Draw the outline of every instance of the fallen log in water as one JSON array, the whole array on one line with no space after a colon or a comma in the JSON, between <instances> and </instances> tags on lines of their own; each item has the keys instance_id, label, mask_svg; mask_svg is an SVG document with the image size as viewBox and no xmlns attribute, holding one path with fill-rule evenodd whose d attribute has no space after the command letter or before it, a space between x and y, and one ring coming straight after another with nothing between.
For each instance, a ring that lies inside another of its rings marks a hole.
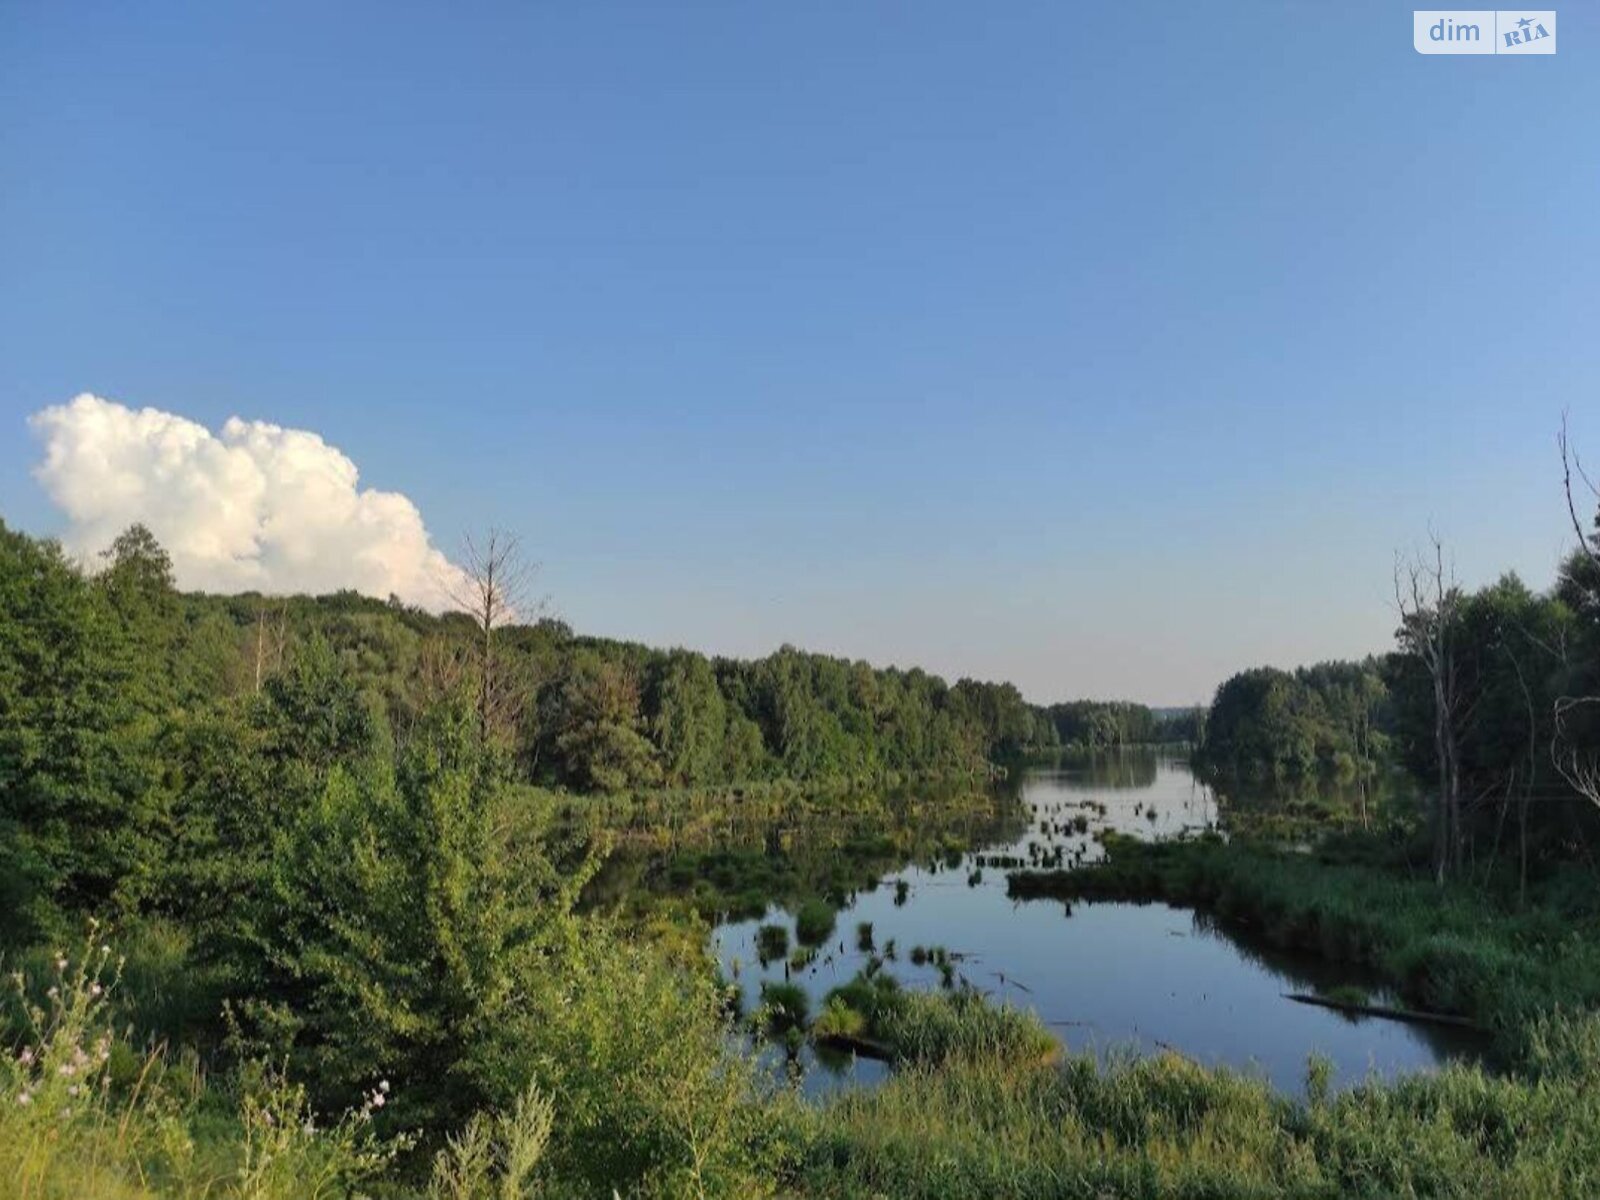
<instances>
[{"instance_id":1,"label":"fallen log in water","mask_svg":"<svg viewBox=\"0 0 1600 1200\"><path fill-rule=\"evenodd\" d=\"M884 1044L862 1037L846 1034L829 1034L813 1037L813 1041L819 1046L851 1053L859 1057L885 1062L892 1062L894 1057L890 1048Z\"/></svg>"},{"instance_id":2,"label":"fallen log in water","mask_svg":"<svg viewBox=\"0 0 1600 1200\"><path fill-rule=\"evenodd\" d=\"M1312 994L1298 993L1283 993L1284 997L1299 1003L1323 1007L1342 1012L1374 1016L1417 1023L1430 1023L1455 1027L1486 1034L1490 1032L1487 1028L1467 1018L1455 1015L1396 1008L1380 1005L1342 1001Z\"/></svg>"}]
</instances>

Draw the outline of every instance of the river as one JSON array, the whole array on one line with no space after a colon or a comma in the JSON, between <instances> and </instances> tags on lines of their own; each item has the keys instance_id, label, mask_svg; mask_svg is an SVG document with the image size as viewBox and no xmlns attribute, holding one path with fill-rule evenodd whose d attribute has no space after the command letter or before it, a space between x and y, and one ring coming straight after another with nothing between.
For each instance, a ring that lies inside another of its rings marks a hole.
<instances>
[{"instance_id":1,"label":"river","mask_svg":"<svg viewBox=\"0 0 1600 1200\"><path fill-rule=\"evenodd\" d=\"M1263 1076L1286 1093L1303 1089L1309 1055L1321 1055L1333 1063L1335 1087L1436 1067L1450 1058L1475 1058L1482 1046L1467 1033L1375 1017L1352 1017L1285 999L1285 994L1358 984L1382 1001L1384 991L1351 969L1257 945L1199 913L1162 904L1013 901L1006 892L1007 866L1091 861L1101 852L1094 833L1108 828L1146 838L1171 837L1217 827L1220 800L1178 757L1146 751L1026 770L1012 790L1018 803L1009 819L967 830L966 845L907 861L846 897L832 933L810 964L794 969L785 958L762 963L756 933L763 923L783 924L796 944L793 915L781 907L718 924L712 939L724 972L754 998L762 981L790 979L807 989L816 1012L829 990L851 979L868 961L857 927L870 922L872 947L880 956L893 944L895 959L886 967L907 986L936 988L949 982L935 962L914 963L915 948L943 947L956 976L1003 1002L1034 1009L1068 1048L1105 1056L1171 1050L1208 1064L1225 1064ZM804 1088L813 1095L879 1081L888 1070L882 1063L803 1052Z\"/></svg>"}]
</instances>

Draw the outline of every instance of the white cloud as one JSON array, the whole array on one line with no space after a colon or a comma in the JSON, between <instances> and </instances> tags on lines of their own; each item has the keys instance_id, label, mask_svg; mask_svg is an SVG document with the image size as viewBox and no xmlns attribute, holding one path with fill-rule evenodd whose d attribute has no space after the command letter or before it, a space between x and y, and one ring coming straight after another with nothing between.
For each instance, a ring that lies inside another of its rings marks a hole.
<instances>
[{"instance_id":1,"label":"white cloud","mask_svg":"<svg viewBox=\"0 0 1600 1200\"><path fill-rule=\"evenodd\" d=\"M68 403L43 409L29 420L46 451L34 475L71 522L63 543L85 557L100 553L128 524L144 522L171 555L180 587L218 592L323 593L348 587L380 598L392 594L432 609L446 608L462 574L431 542L417 507L403 494L359 488L356 464L314 433L230 417L218 435L192 421L154 408L134 409L85 393Z\"/></svg>"}]
</instances>

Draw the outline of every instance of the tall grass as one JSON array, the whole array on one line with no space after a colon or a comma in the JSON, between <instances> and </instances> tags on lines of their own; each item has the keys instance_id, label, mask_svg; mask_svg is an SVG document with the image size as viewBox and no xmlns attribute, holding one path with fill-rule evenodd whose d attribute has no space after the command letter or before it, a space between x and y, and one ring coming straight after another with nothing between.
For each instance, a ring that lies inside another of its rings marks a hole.
<instances>
[{"instance_id":1,"label":"tall grass","mask_svg":"<svg viewBox=\"0 0 1600 1200\"><path fill-rule=\"evenodd\" d=\"M157 1196L245 1198L261 1200L342 1196L383 1172L404 1143L379 1141L372 1129L371 1112L383 1104L388 1087L376 1088L365 1106L330 1123L315 1120L303 1091L264 1067L242 1073L230 1088L211 1087L193 1054L174 1057L159 1049L141 1055L111 1025L112 999L122 965L108 945L90 940L72 954L57 950L42 979L15 972L8 1021L14 1044L0 1062L0 1189L6 1196L43 1200L89 1197L116 1199Z\"/></svg>"},{"instance_id":2,"label":"tall grass","mask_svg":"<svg viewBox=\"0 0 1600 1200\"><path fill-rule=\"evenodd\" d=\"M876 1092L848 1094L814 1115L800 1192L816 1196L1194 1197L1339 1196L1534 1197L1593 1196L1600 1183L1600 1061L1589 1047L1537 1086L1464 1067L1292 1102L1258 1079L1202 1067L1173 1054L1101 1065L1089 1057L1070 1057L1060 1066L1020 1065L993 1058L950 1058L939 1068L904 1069ZM1593 1022L1585 1033L1562 1033L1569 1053L1596 1035Z\"/></svg>"}]
</instances>

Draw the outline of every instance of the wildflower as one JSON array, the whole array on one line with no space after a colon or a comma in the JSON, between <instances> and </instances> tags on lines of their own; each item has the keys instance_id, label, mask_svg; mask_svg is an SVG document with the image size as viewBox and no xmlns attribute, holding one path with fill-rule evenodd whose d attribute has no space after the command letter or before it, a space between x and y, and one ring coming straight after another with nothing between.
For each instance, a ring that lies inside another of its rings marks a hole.
<instances>
[{"instance_id":1,"label":"wildflower","mask_svg":"<svg viewBox=\"0 0 1600 1200\"><path fill-rule=\"evenodd\" d=\"M47 990L47 996L52 999L58 998L59 993L59 989L53 985Z\"/></svg>"},{"instance_id":2,"label":"wildflower","mask_svg":"<svg viewBox=\"0 0 1600 1200\"><path fill-rule=\"evenodd\" d=\"M89 991L92 997L99 997L103 991L102 985L97 982L91 984Z\"/></svg>"},{"instance_id":3,"label":"wildflower","mask_svg":"<svg viewBox=\"0 0 1600 1200\"><path fill-rule=\"evenodd\" d=\"M382 1108L386 1102L386 1097L380 1092L375 1092L372 1099L373 1108Z\"/></svg>"},{"instance_id":4,"label":"wildflower","mask_svg":"<svg viewBox=\"0 0 1600 1200\"><path fill-rule=\"evenodd\" d=\"M33 1064L34 1059L34 1053L31 1047L25 1045L21 1050L18 1056L18 1060L20 1064L25 1066Z\"/></svg>"},{"instance_id":5,"label":"wildflower","mask_svg":"<svg viewBox=\"0 0 1600 1200\"><path fill-rule=\"evenodd\" d=\"M109 945L104 943L100 947L100 952L102 956L110 955L111 949Z\"/></svg>"},{"instance_id":6,"label":"wildflower","mask_svg":"<svg viewBox=\"0 0 1600 1200\"><path fill-rule=\"evenodd\" d=\"M17 1096L17 1103L21 1106L29 1106L32 1102L32 1097L30 1093L23 1091Z\"/></svg>"},{"instance_id":7,"label":"wildflower","mask_svg":"<svg viewBox=\"0 0 1600 1200\"><path fill-rule=\"evenodd\" d=\"M73 1064L65 1063L58 1067L58 1074L64 1077L70 1077L76 1073L76 1068Z\"/></svg>"},{"instance_id":8,"label":"wildflower","mask_svg":"<svg viewBox=\"0 0 1600 1200\"><path fill-rule=\"evenodd\" d=\"M380 1092L387 1094L390 1090L390 1085L389 1080L385 1079L380 1081L378 1087Z\"/></svg>"},{"instance_id":9,"label":"wildflower","mask_svg":"<svg viewBox=\"0 0 1600 1200\"><path fill-rule=\"evenodd\" d=\"M74 1084L69 1087L68 1092L69 1096L76 1097L80 1091L80 1085Z\"/></svg>"},{"instance_id":10,"label":"wildflower","mask_svg":"<svg viewBox=\"0 0 1600 1200\"><path fill-rule=\"evenodd\" d=\"M62 956L57 958L56 965L58 971L65 972L68 966L68 961L66 957Z\"/></svg>"}]
</instances>

